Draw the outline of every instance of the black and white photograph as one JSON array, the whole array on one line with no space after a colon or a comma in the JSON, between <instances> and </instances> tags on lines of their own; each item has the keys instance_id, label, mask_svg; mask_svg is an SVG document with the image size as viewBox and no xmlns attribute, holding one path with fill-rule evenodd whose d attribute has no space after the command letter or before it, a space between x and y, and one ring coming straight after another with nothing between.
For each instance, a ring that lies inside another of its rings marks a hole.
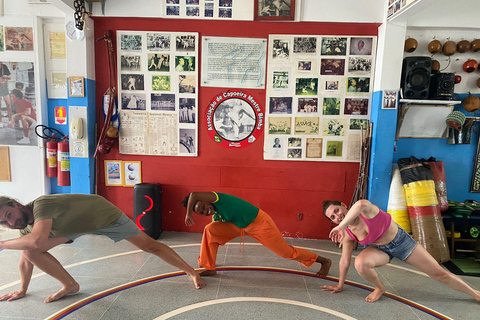
<instances>
[{"instance_id":1,"label":"black and white photograph","mask_svg":"<svg viewBox=\"0 0 480 320\"><path fill-rule=\"evenodd\" d=\"M356 57L349 57L348 70L350 73L361 72L365 72L370 73L371 71L372 59L370 58Z\"/></svg>"},{"instance_id":2,"label":"black and white photograph","mask_svg":"<svg viewBox=\"0 0 480 320\"><path fill-rule=\"evenodd\" d=\"M200 16L200 8L197 6L187 6L186 9L186 16L193 16L197 17Z\"/></svg>"},{"instance_id":3,"label":"black and white photograph","mask_svg":"<svg viewBox=\"0 0 480 320\"><path fill-rule=\"evenodd\" d=\"M170 50L170 35L158 33L147 33L147 50L152 51L163 51Z\"/></svg>"},{"instance_id":4,"label":"black and white photograph","mask_svg":"<svg viewBox=\"0 0 480 320\"><path fill-rule=\"evenodd\" d=\"M186 0L186 4L189 5L199 5L199 0Z\"/></svg>"},{"instance_id":5,"label":"black and white photograph","mask_svg":"<svg viewBox=\"0 0 480 320\"><path fill-rule=\"evenodd\" d=\"M292 114L292 97L271 97L270 99L269 106L269 110L270 114Z\"/></svg>"},{"instance_id":6,"label":"black and white photograph","mask_svg":"<svg viewBox=\"0 0 480 320\"><path fill-rule=\"evenodd\" d=\"M302 149L300 148L298 149L288 149L287 152L287 158L301 158L302 156Z\"/></svg>"},{"instance_id":7,"label":"black and white photograph","mask_svg":"<svg viewBox=\"0 0 480 320\"><path fill-rule=\"evenodd\" d=\"M179 4L179 1L181 0L166 0L166 3L169 4Z\"/></svg>"},{"instance_id":8,"label":"black and white photograph","mask_svg":"<svg viewBox=\"0 0 480 320\"><path fill-rule=\"evenodd\" d=\"M170 54L161 54L156 53L152 54L148 54L148 71L165 72L169 72L170 70Z\"/></svg>"},{"instance_id":9,"label":"black and white photograph","mask_svg":"<svg viewBox=\"0 0 480 320\"><path fill-rule=\"evenodd\" d=\"M324 37L323 39L322 37L321 51L321 55L332 55L345 56L347 52L347 38L345 37Z\"/></svg>"},{"instance_id":10,"label":"black and white photograph","mask_svg":"<svg viewBox=\"0 0 480 320\"><path fill-rule=\"evenodd\" d=\"M344 75L345 73L345 60L343 59L321 59L321 63L320 72L321 75Z\"/></svg>"},{"instance_id":11,"label":"black and white photograph","mask_svg":"<svg viewBox=\"0 0 480 320\"><path fill-rule=\"evenodd\" d=\"M133 93L122 93L121 96L121 105L123 110L146 110L146 96L145 94Z\"/></svg>"},{"instance_id":12,"label":"black and white photograph","mask_svg":"<svg viewBox=\"0 0 480 320\"><path fill-rule=\"evenodd\" d=\"M369 100L367 99L353 98L345 98L344 113L344 115L367 115L368 113L368 104Z\"/></svg>"},{"instance_id":13,"label":"black and white photograph","mask_svg":"<svg viewBox=\"0 0 480 320\"><path fill-rule=\"evenodd\" d=\"M271 134L291 134L291 118L289 117L269 117L268 120L268 133Z\"/></svg>"},{"instance_id":14,"label":"black and white photograph","mask_svg":"<svg viewBox=\"0 0 480 320\"><path fill-rule=\"evenodd\" d=\"M398 90L384 90L383 93L383 100L382 109L397 109L397 102Z\"/></svg>"},{"instance_id":15,"label":"black and white photograph","mask_svg":"<svg viewBox=\"0 0 480 320\"><path fill-rule=\"evenodd\" d=\"M276 39L277 40L273 40L273 56L271 56L275 59L285 59L289 58L289 45L288 40L284 40Z\"/></svg>"},{"instance_id":16,"label":"black and white photograph","mask_svg":"<svg viewBox=\"0 0 480 320\"><path fill-rule=\"evenodd\" d=\"M196 77L193 75L179 75L179 93L195 93L196 91Z\"/></svg>"},{"instance_id":17,"label":"black and white photograph","mask_svg":"<svg viewBox=\"0 0 480 320\"><path fill-rule=\"evenodd\" d=\"M181 72L186 71L195 71L195 57L191 56L176 56L175 59L175 71Z\"/></svg>"},{"instance_id":18,"label":"black and white photograph","mask_svg":"<svg viewBox=\"0 0 480 320\"><path fill-rule=\"evenodd\" d=\"M279 137L272 137L272 143L271 141L272 148L279 149L283 148L282 147L282 139Z\"/></svg>"},{"instance_id":19,"label":"black and white photograph","mask_svg":"<svg viewBox=\"0 0 480 320\"><path fill-rule=\"evenodd\" d=\"M337 80L333 80L331 81L327 80L326 82L325 80L325 90L328 91L338 91L339 89L339 81Z\"/></svg>"},{"instance_id":20,"label":"black and white photograph","mask_svg":"<svg viewBox=\"0 0 480 320\"><path fill-rule=\"evenodd\" d=\"M128 90L132 91L139 90L144 90L144 75L142 74L121 74L121 86L122 90Z\"/></svg>"},{"instance_id":21,"label":"black and white photograph","mask_svg":"<svg viewBox=\"0 0 480 320\"><path fill-rule=\"evenodd\" d=\"M257 9L255 20L266 20L270 18L283 18L285 20L292 18L294 14L294 1L288 0L254 0L258 2L257 3L258 11Z\"/></svg>"},{"instance_id":22,"label":"black and white photograph","mask_svg":"<svg viewBox=\"0 0 480 320\"><path fill-rule=\"evenodd\" d=\"M121 35L121 50L124 51L141 51L142 49L142 36L140 35Z\"/></svg>"},{"instance_id":23,"label":"black and white photograph","mask_svg":"<svg viewBox=\"0 0 480 320\"><path fill-rule=\"evenodd\" d=\"M219 18L232 18L232 9L230 8L219 8Z\"/></svg>"},{"instance_id":24,"label":"black and white photograph","mask_svg":"<svg viewBox=\"0 0 480 320\"><path fill-rule=\"evenodd\" d=\"M180 129L179 136L179 153L196 153L195 133L195 129Z\"/></svg>"},{"instance_id":25,"label":"black and white photograph","mask_svg":"<svg viewBox=\"0 0 480 320\"><path fill-rule=\"evenodd\" d=\"M370 78L348 77L347 80L347 92L352 93L365 93L370 91Z\"/></svg>"},{"instance_id":26,"label":"black and white photograph","mask_svg":"<svg viewBox=\"0 0 480 320\"><path fill-rule=\"evenodd\" d=\"M293 52L297 54L314 54L316 53L317 45L317 38L315 37L295 37L294 40L294 50Z\"/></svg>"},{"instance_id":27,"label":"black and white photograph","mask_svg":"<svg viewBox=\"0 0 480 320\"><path fill-rule=\"evenodd\" d=\"M257 120L255 112L252 106L242 99L236 98L230 98L220 103L215 110L214 115L214 127L218 134L224 139L230 141L241 141L248 137L254 131Z\"/></svg>"},{"instance_id":28,"label":"black and white photograph","mask_svg":"<svg viewBox=\"0 0 480 320\"><path fill-rule=\"evenodd\" d=\"M314 113L318 111L318 99L314 98L299 98L298 101L298 112L305 113Z\"/></svg>"},{"instance_id":29,"label":"black and white photograph","mask_svg":"<svg viewBox=\"0 0 480 320\"><path fill-rule=\"evenodd\" d=\"M302 138L293 137L289 137L288 140L288 147L301 147Z\"/></svg>"},{"instance_id":30,"label":"black and white photograph","mask_svg":"<svg viewBox=\"0 0 480 320\"><path fill-rule=\"evenodd\" d=\"M180 7L178 6L167 6L166 8L166 12L167 16L179 16L180 14Z\"/></svg>"},{"instance_id":31,"label":"black and white photograph","mask_svg":"<svg viewBox=\"0 0 480 320\"><path fill-rule=\"evenodd\" d=\"M121 55L121 70L124 71L141 71L141 56L137 55Z\"/></svg>"},{"instance_id":32,"label":"black and white photograph","mask_svg":"<svg viewBox=\"0 0 480 320\"><path fill-rule=\"evenodd\" d=\"M318 78L297 78L296 81L295 94L298 95L317 95L318 91Z\"/></svg>"},{"instance_id":33,"label":"black and white photograph","mask_svg":"<svg viewBox=\"0 0 480 320\"><path fill-rule=\"evenodd\" d=\"M151 110L158 111L175 111L175 94L167 94L151 93Z\"/></svg>"},{"instance_id":34,"label":"black and white photograph","mask_svg":"<svg viewBox=\"0 0 480 320\"><path fill-rule=\"evenodd\" d=\"M0 81L0 145L15 145L38 146L38 139L35 130L37 123L37 109L35 91L35 75L34 64L31 62L0 62L0 70L2 74Z\"/></svg>"},{"instance_id":35,"label":"black and white photograph","mask_svg":"<svg viewBox=\"0 0 480 320\"><path fill-rule=\"evenodd\" d=\"M180 36L176 36L176 50L179 51L190 51L194 52L195 50L195 36L193 35L184 35Z\"/></svg>"},{"instance_id":36,"label":"black and white photograph","mask_svg":"<svg viewBox=\"0 0 480 320\"><path fill-rule=\"evenodd\" d=\"M196 114L195 99L193 98L180 98L179 101L179 122L182 123L195 123L196 119Z\"/></svg>"},{"instance_id":37,"label":"black and white photograph","mask_svg":"<svg viewBox=\"0 0 480 320\"><path fill-rule=\"evenodd\" d=\"M350 41L350 55L370 55L372 54L372 50L373 38L359 37L352 37Z\"/></svg>"},{"instance_id":38,"label":"black and white photograph","mask_svg":"<svg viewBox=\"0 0 480 320\"><path fill-rule=\"evenodd\" d=\"M288 88L289 73L285 71L274 71L273 74L273 88L276 89L284 89Z\"/></svg>"},{"instance_id":39,"label":"black and white photograph","mask_svg":"<svg viewBox=\"0 0 480 320\"><path fill-rule=\"evenodd\" d=\"M323 122L323 136L345 136L346 129L347 125L347 119L343 118L335 118L333 119L324 119Z\"/></svg>"}]
</instances>

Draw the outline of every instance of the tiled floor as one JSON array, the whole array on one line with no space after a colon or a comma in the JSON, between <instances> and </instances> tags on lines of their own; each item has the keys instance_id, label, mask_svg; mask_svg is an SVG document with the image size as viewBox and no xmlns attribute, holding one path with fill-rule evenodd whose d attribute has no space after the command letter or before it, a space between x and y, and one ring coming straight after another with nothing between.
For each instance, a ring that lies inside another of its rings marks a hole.
<instances>
[{"instance_id":1,"label":"tiled floor","mask_svg":"<svg viewBox=\"0 0 480 320\"><path fill-rule=\"evenodd\" d=\"M305 268L297 262L280 258L251 239L246 239L245 254L239 252L238 238L220 249L217 262L218 267L241 266L253 268L220 271L217 276L205 278L207 285L203 290L195 290L189 277L184 275L173 277L161 276L178 270L155 257L139 251L125 240L115 244L107 238L96 236L83 236L72 244L59 246L51 251L81 285L80 292L49 304L42 303L48 295L60 289L58 282L49 276L43 275L36 269L27 296L20 300L12 302L0 302L0 319L58 319L60 311L66 307L74 310L63 319L183 319L207 320L224 319L438 319L427 312L414 308L408 304L388 297L382 297L377 303L369 304L363 300L369 292L360 286L346 285L343 293L333 294L320 290L321 285L335 283L331 280L308 276L320 267ZM389 293L414 302L452 319L480 319L480 305L468 296L450 289L418 272L405 263L395 259L392 264L378 269ZM201 234L164 232L159 240L173 248L191 265L196 267ZM20 257L20 251L2 250L0 254L0 294L16 290L19 286L18 262ZM338 265L340 250L328 241L294 239L288 238L290 244L307 248L334 261L330 274L332 278L338 277ZM122 292L112 288L149 277L154 277L159 280L141 282L136 286L127 286ZM347 279L365 285L369 285L356 272L352 264ZM480 290L480 277L462 277L474 287ZM80 308L75 309L71 306L78 302ZM94 300L87 304L81 299ZM113 294L101 294L106 290ZM5 231L0 234L5 240Z\"/></svg>"}]
</instances>

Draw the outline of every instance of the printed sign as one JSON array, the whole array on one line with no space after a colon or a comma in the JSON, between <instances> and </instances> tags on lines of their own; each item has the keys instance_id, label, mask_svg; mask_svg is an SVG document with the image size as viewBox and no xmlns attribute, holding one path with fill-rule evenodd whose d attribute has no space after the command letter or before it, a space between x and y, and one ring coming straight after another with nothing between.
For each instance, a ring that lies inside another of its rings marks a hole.
<instances>
[{"instance_id":1,"label":"printed sign","mask_svg":"<svg viewBox=\"0 0 480 320\"><path fill-rule=\"evenodd\" d=\"M67 116L67 114L66 107L55 107L55 124L59 124L64 125L66 124Z\"/></svg>"}]
</instances>

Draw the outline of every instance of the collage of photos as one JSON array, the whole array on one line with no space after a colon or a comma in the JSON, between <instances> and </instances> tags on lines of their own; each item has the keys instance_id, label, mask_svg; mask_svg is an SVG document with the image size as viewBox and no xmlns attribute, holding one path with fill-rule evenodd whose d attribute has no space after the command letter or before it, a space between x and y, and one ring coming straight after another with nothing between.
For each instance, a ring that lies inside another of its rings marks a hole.
<instances>
[{"instance_id":1,"label":"collage of photos","mask_svg":"<svg viewBox=\"0 0 480 320\"><path fill-rule=\"evenodd\" d=\"M35 72L33 62L12 62L0 61L0 145L13 145L38 146L38 138L34 131L37 124L37 108L35 92Z\"/></svg>"},{"instance_id":2,"label":"collage of photos","mask_svg":"<svg viewBox=\"0 0 480 320\"><path fill-rule=\"evenodd\" d=\"M233 0L165 0L165 17L186 18L224 18L231 19L233 11Z\"/></svg>"},{"instance_id":3,"label":"collage of photos","mask_svg":"<svg viewBox=\"0 0 480 320\"><path fill-rule=\"evenodd\" d=\"M119 77L119 104L121 112L120 118L122 129L119 146L120 153L131 154L181 156L197 156L198 108L198 96L197 92L198 82L198 33L131 31L117 31L117 49ZM131 120L140 121L141 128L146 128L147 135Z\"/></svg>"},{"instance_id":4,"label":"collage of photos","mask_svg":"<svg viewBox=\"0 0 480 320\"><path fill-rule=\"evenodd\" d=\"M362 36L337 36L269 35L269 48L267 82L266 119L264 153L264 159L273 160L337 161L354 162L360 160L360 131L367 128L370 111L375 59L376 37Z\"/></svg>"},{"instance_id":5,"label":"collage of photos","mask_svg":"<svg viewBox=\"0 0 480 320\"><path fill-rule=\"evenodd\" d=\"M388 0L387 11L387 18L391 17L393 15L402 10L409 5L414 2L419 1L417 0Z\"/></svg>"}]
</instances>

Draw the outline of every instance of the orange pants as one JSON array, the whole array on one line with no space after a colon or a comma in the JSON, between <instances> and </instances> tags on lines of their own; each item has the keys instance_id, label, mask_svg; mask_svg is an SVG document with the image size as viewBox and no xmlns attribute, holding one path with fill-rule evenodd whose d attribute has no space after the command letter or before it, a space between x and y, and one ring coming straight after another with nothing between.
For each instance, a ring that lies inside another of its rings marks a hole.
<instances>
[{"instance_id":1,"label":"orange pants","mask_svg":"<svg viewBox=\"0 0 480 320\"><path fill-rule=\"evenodd\" d=\"M280 257L300 262L304 266L309 267L315 262L318 256L310 251L304 249L293 247L286 242L271 217L265 211L260 210L255 220L245 228L239 228L232 223L228 223L217 221L211 223L206 226L203 233L200 255L198 259L199 266L209 270L215 270L216 258L219 245L223 245L229 241L239 236L248 235L272 251Z\"/></svg>"}]
</instances>

